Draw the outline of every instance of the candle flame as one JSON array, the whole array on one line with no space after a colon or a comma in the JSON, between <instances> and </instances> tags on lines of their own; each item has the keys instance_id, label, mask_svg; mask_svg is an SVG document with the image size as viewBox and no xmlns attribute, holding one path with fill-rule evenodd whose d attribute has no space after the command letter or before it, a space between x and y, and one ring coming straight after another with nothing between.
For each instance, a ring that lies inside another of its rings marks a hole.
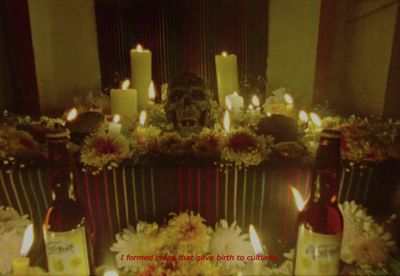
<instances>
[{"instance_id":1,"label":"candle flame","mask_svg":"<svg viewBox=\"0 0 400 276\"><path fill-rule=\"evenodd\" d=\"M316 126L320 128L322 126L322 122L319 116L315 113L311 112L310 115L311 120Z\"/></svg>"},{"instance_id":2,"label":"candle flame","mask_svg":"<svg viewBox=\"0 0 400 276\"><path fill-rule=\"evenodd\" d=\"M131 80L127 79L123 81L121 85L121 88L124 90L128 89L130 85L130 81Z\"/></svg>"},{"instance_id":3,"label":"candle flame","mask_svg":"<svg viewBox=\"0 0 400 276\"><path fill-rule=\"evenodd\" d=\"M301 110L299 113L299 120L303 122L308 122L309 118L307 114L304 110Z\"/></svg>"},{"instance_id":4,"label":"candle flame","mask_svg":"<svg viewBox=\"0 0 400 276\"><path fill-rule=\"evenodd\" d=\"M228 55L226 51L223 51L222 54L223 57L227 57L227 55Z\"/></svg>"},{"instance_id":5,"label":"candle flame","mask_svg":"<svg viewBox=\"0 0 400 276\"><path fill-rule=\"evenodd\" d=\"M228 110L231 111L232 109L232 105L231 100L227 97L225 97L225 104Z\"/></svg>"},{"instance_id":6,"label":"candle flame","mask_svg":"<svg viewBox=\"0 0 400 276\"><path fill-rule=\"evenodd\" d=\"M109 271L105 271L103 275L104 276L118 276L119 274L114 270L107 270Z\"/></svg>"},{"instance_id":7,"label":"candle flame","mask_svg":"<svg viewBox=\"0 0 400 276\"><path fill-rule=\"evenodd\" d=\"M141 112L139 116L139 122L141 127L144 127L146 120L147 114L145 110L141 111Z\"/></svg>"},{"instance_id":8,"label":"candle flame","mask_svg":"<svg viewBox=\"0 0 400 276\"><path fill-rule=\"evenodd\" d=\"M155 99L156 95L153 81L151 81L149 87L148 91L149 99L153 101Z\"/></svg>"},{"instance_id":9,"label":"candle flame","mask_svg":"<svg viewBox=\"0 0 400 276\"><path fill-rule=\"evenodd\" d=\"M249 230L250 240L254 251L256 255L263 255L263 250L259 239L255 229L253 225L251 224L250 223Z\"/></svg>"},{"instance_id":10,"label":"candle flame","mask_svg":"<svg viewBox=\"0 0 400 276\"><path fill-rule=\"evenodd\" d=\"M26 229L24 235L22 244L20 252L20 256L23 257L24 257L28 254L31 247L33 243L33 224L29 224Z\"/></svg>"},{"instance_id":11,"label":"candle flame","mask_svg":"<svg viewBox=\"0 0 400 276\"><path fill-rule=\"evenodd\" d=\"M301 211L304 207L305 203L301 195L297 189L292 186L290 186L291 188L292 193L298 210Z\"/></svg>"},{"instance_id":12,"label":"candle flame","mask_svg":"<svg viewBox=\"0 0 400 276\"><path fill-rule=\"evenodd\" d=\"M136 47L136 51L139 52L143 52L143 48L141 44L138 44Z\"/></svg>"},{"instance_id":13,"label":"candle flame","mask_svg":"<svg viewBox=\"0 0 400 276\"><path fill-rule=\"evenodd\" d=\"M229 111L225 111L224 116L223 123L225 131L228 132L230 131L230 116Z\"/></svg>"},{"instance_id":14,"label":"candle flame","mask_svg":"<svg viewBox=\"0 0 400 276\"><path fill-rule=\"evenodd\" d=\"M115 114L113 118L113 123L117 124L120 120L120 115L119 114Z\"/></svg>"},{"instance_id":15,"label":"candle flame","mask_svg":"<svg viewBox=\"0 0 400 276\"><path fill-rule=\"evenodd\" d=\"M74 109L71 109L67 116L67 121L74 121L72 120L76 119L78 113L76 108L72 108Z\"/></svg>"},{"instance_id":16,"label":"candle flame","mask_svg":"<svg viewBox=\"0 0 400 276\"><path fill-rule=\"evenodd\" d=\"M254 110L254 106L251 104L249 104L248 109L251 110L249 111Z\"/></svg>"},{"instance_id":17,"label":"candle flame","mask_svg":"<svg viewBox=\"0 0 400 276\"><path fill-rule=\"evenodd\" d=\"M287 94L285 94L284 97L285 102L290 105L294 104L293 103L293 99L291 95Z\"/></svg>"},{"instance_id":18,"label":"candle flame","mask_svg":"<svg viewBox=\"0 0 400 276\"><path fill-rule=\"evenodd\" d=\"M260 102L258 97L255 95L252 97L252 103L254 107L259 107L260 106Z\"/></svg>"}]
</instances>

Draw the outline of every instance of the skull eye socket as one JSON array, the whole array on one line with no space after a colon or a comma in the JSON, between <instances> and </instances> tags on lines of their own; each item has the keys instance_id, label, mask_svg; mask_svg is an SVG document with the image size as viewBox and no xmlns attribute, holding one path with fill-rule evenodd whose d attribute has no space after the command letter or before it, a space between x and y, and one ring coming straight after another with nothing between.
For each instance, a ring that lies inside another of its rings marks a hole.
<instances>
[{"instance_id":1,"label":"skull eye socket","mask_svg":"<svg viewBox=\"0 0 400 276\"><path fill-rule=\"evenodd\" d=\"M199 89L194 89L191 93L191 95L194 99L199 100L204 100L205 98L203 91Z\"/></svg>"},{"instance_id":2,"label":"skull eye socket","mask_svg":"<svg viewBox=\"0 0 400 276\"><path fill-rule=\"evenodd\" d=\"M170 100L173 102L179 101L183 96L184 95L184 91L182 90L178 90L180 89L176 90L175 90L171 93Z\"/></svg>"}]
</instances>

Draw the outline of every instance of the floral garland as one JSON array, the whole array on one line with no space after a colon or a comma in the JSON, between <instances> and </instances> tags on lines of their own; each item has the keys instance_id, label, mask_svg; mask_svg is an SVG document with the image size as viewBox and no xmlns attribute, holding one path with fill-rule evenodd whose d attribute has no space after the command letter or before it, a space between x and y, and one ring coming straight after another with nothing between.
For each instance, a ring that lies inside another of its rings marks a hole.
<instances>
[{"instance_id":1,"label":"floral garland","mask_svg":"<svg viewBox=\"0 0 400 276\"><path fill-rule=\"evenodd\" d=\"M389 120L385 121L352 116L348 118L326 116L322 121L322 126L316 127L312 121L305 122L297 119L292 104L288 104L287 99L288 89L280 88L272 91L272 96L267 98L262 109L250 111L242 110L238 113L231 113L231 122L232 126L230 132L226 132L219 122L224 111L214 102L212 106L211 115L216 123L213 128L205 128L199 133L194 133L188 136L182 136L173 129L173 125L169 122L161 104L152 105L148 108L146 127L137 126L137 121L122 117L122 131L120 135L109 135L106 121L95 133L89 133L78 150L80 154L80 160L84 167L96 173L104 168L113 168L126 159L133 159L150 154L168 156L173 158L183 156L196 156L200 158L213 158L223 165L234 165L240 168L257 165L270 158L271 150L282 148L279 143L275 144L273 137L267 134L261 135L258 123L272 114L280 114L293 121L299 132L293 136L298 136L297 141L290 141L290 147L285 146L285 151L283 157L304 156L304 154L290 153L291 149L298 152L302 145L306 146L310 155L315 152L320 131L324 128L336 129L342 131L342 158L354 162L381 162L391 158L400 159L400 120ZM60 118L51 118L43 116L36 121L27 116L14 116L5 110L1 119L0 130L0 158L6 165L16 163L16 158L23 158L46 152L45 145L45 132L57 125L65 125L65 121ZM75 106L82 112L97 110L105 112L108 108L104 97L95 97L90 93L85 99L75 99ZM274 152L279 154L279 150Z\"/></svg>"}]
</instances>

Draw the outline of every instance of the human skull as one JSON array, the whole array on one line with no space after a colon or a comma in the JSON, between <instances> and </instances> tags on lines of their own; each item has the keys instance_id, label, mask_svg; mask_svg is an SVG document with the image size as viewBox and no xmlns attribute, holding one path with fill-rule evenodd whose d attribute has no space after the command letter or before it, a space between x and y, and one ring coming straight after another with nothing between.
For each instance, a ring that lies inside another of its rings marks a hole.
<instances>
[{"instance_id":1,"label":"human skull","mask_svg":"<svg viewBox=\"0 0 400 276\"><path fill-rule=\"evenodd\" d=\"M194 73L182 73L173 79L171 83L169 84L165 108L166 113L169 119L174 125L175 129L182 134L186 134L192 132L198 132L206 125L211 107L212 97L210 90L207 89L205 81Z\"/></svg>"}]
</instances>

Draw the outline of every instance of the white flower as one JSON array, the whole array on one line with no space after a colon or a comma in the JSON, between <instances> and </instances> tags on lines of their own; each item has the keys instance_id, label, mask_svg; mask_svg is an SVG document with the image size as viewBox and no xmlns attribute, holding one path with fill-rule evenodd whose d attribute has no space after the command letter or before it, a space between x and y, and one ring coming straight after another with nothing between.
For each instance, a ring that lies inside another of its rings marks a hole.
<instances>
[{"instance_id":1,"label":"white flower","mask_svg":"<svg viewBox=\"0 0 400 276\"><path fill-rule=\"evenodd\" d=\"M154 223L150 224L143 222L139 222L137 225L136 230L132 227L127 228L123 230L123 232L116 235L116 242L111 246L111 251L117 252L116 257L117 266L121 269L126 272L137 272L141 267L146 266L151 263L150 261L142 260L126 260L128 255L133 256L151 256L156 255L157 250L162 246L158 244L159 240L157 237L158 235L158 225Z\"/></svg>"},{"instance_id":2,"label":"white flower","mask_svg":"<svg viewBox=\"0 0 400 276\"><path fill-rule=\"evenodd\" d=\"M248 234L242 234L241 230L234 221L230 226L226 220L220 220L216 225L214 234L213 233L210 245L210 253L215 256L220 255L231 255L235 256L240 255L245 256L254 255L251 245L248 239ZM229 272L239 269L243 268L244 262L235 259L231 261L220 261L219 263L223 269Z\"/></svg>"},{"instance_id":3,"label":"white flower","mask_svg":"<svg viewBox=\"0 0 400 276\"><path fill-rule=\"evenodd\" d=\"M339 204L339 207L343 213L344 224L343 239L341 249L341 259L345 262L350 264L354 262L365 265L376 266L386 263L388 260L390 250L391 252L395 247L395 243L392 239L392 236L379 224L370 216L367 213L366 209L352 201Z\"/></svg>"},{"instance_id":4,"label":"white flower","mask_svg":"<svg viewBox=\"0 0 400 276\"><path fill-rule=\"evenodd\" d=\"M24 233L27 226L30 222L27 218L27 216L21 216L13 209L9 207L0 206L0 243L1 247L0 254L0 275L5 275L11 273L11 266L13 259L19 256L21 246Z\"/></svg>"}]
</instances>

